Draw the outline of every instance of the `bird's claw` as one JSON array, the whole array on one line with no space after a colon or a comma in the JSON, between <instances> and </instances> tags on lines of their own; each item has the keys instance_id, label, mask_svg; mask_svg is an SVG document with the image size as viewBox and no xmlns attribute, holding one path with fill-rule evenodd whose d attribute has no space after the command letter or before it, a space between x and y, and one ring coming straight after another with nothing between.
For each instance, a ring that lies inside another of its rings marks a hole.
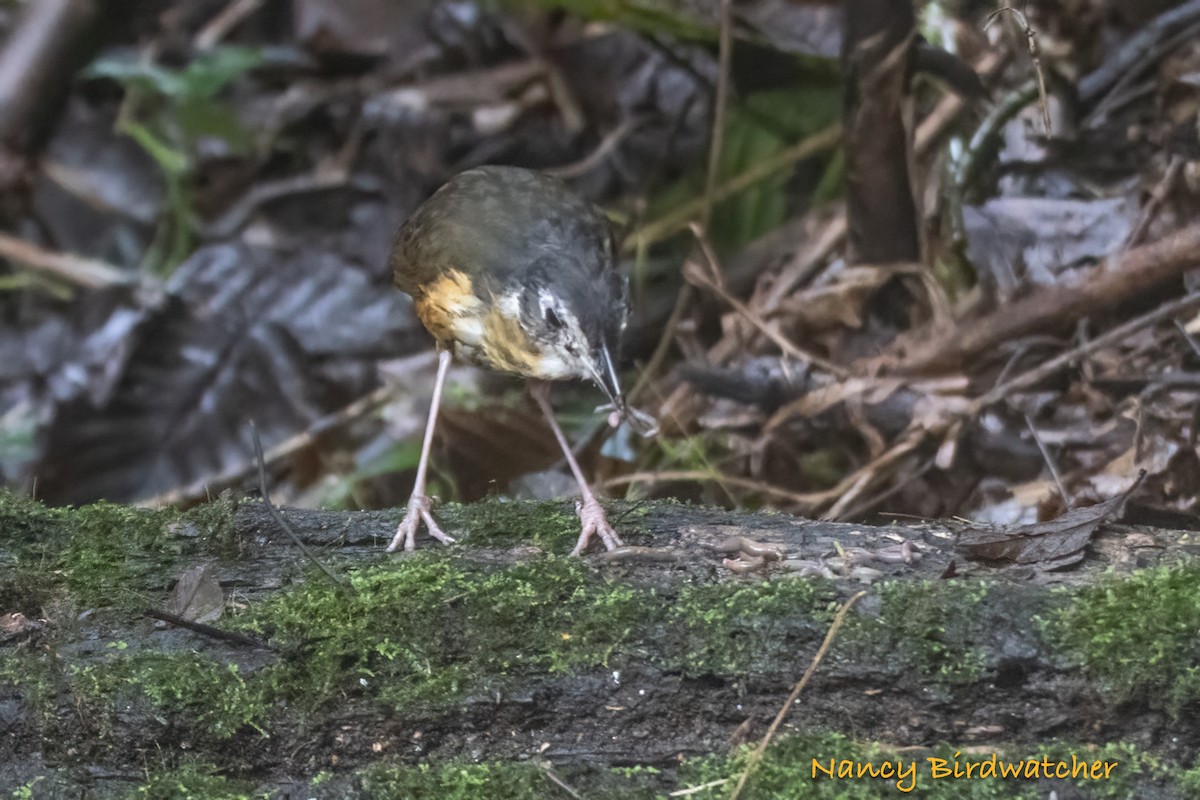
<instances>
[{"instance_id":1,"label":"bird's claw","mask_svg":"<svg viewBox=\"0 0 1200 800\"><path fill-rule=\"evenodd\" d=\"M592 498L584 502L577 502L577 513L580 519L582 527L581 533L576 545L570 554L574 556L581 555L588 545L591 537L595 535L599 536L607 551L611 551L624 544L607 519L605 511L597 500Z\"/></svg>"},{"instance_id":2,"label":"bird's claw","mask_svg":"<svg viewBox=\"0 0 1200 800\"><path fill-rule=\"evenodd\" d=\"M406 514L399 524L395 535L385 552L394 552L402 546L405 551L413 551L415 547L415 533L423 520L430 536L444 544L453 544L455 539L442 531L433 518L431 511L431 502L428 496L415 492L409 500Z\"/></svg>"}]
</instances>

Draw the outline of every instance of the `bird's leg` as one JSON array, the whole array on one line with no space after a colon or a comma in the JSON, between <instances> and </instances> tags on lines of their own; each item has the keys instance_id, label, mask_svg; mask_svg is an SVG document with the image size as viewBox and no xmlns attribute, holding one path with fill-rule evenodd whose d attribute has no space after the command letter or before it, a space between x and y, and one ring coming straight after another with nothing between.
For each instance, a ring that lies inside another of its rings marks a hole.
<instances>
[{"instance_id":1,"label":"bird's leg","mask_svg":"<svg viewBox=\"0 0 1200 800\"><path fill-rule=\"evenodd\" d=\"M432 517L429 497L425 494L427 467L444 383L452 358L448 351L441 351L425 433L414 486L405 515L398 527L397 531L386 552L393 552L402 546L405 551L415 550L415 533L422 519L430 535L444 544L454 543L454 539L442 531Z\"/></svg>"},{"instance_id":2,"label":"bird's leg","mask_svg":"<svg viewBox=\"0 0 1200 800\"><path fill-rule=\"evenodd\" d=\"M549 401L549 384L539 381L530 381L530 390L555 435L581 491L582 499L578 512L582 526L581 534L571 555L580 555L586 548L592 535L598 535L608 551L612 551L623 544L617 533L609 523L604 510L588 486L581 469L563 432L557 421L552 407Z\"/></svg>"}]
</instances>

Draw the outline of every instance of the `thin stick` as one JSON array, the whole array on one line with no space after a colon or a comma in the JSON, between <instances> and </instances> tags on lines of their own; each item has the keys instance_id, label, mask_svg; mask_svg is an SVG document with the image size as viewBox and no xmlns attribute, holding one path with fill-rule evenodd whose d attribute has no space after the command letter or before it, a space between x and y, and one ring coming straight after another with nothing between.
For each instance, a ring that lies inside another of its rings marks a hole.
<instances>
[{"instance_id":1,"label":"thin stick","mask_svg":"<svg viewBox=\"0 0 1200 800\"><path fill-rule=\"evenodd\" d=\"M308 559L315 565L337 586L343 589L347 588L345 584L324 565L303 543L271 501L268 491L263 450L256 425L251 421L251 429L258 469L260 492L267 509L274 520L280 526L302 553Z\"/></svg>"},{"instance_id":2,"label":"thin stick","mask_svg":"<svg viewBox=\"0 0 1200 800\"><path fill-rule=\"evenodd\" d=\"M701 283L728 305L781 350L785 354L803 362L809 362L842 379L848 378L850 374L847 369L828 360L800 348L784 336L773 326L769 324L742 302L731 295L711 277L700 270L688 271L688 275Z\"/></svg>"},{"instance_id":3,"label":"thin stick","mask_svg":"<svg viewBox=\"0 0 1200 800\"><path fill-rule=\"evenodd\" d=\"M1173 323L1185 341L1196 355L1200 357L1200 344L1197 343L1195 339L1187 330L1185 325L1176 319Z\"/></svg>"},{"instance_id":4,"label":"thin stick","mask_svg":"<svg viewBox=\"0 0 1200 800\"><path fill-rule=\"evenodd\" d=\"M985 29L1006 12L1010 14L1017 23L1026 39L1028 49L1035 72L1045 136L1051 135L1051 122L1045 77L1040 58L1040 49L1036 33L1022 12L1006 4L989 15Z\"/></svg>"},{"instance_id":5,"label":"thin stick","mask_svg":"<svg viewBox=\"0 0 1200 800\"><path fill-rule=\"evenodd\" d=\"M790 501L800 508L815 508L830 499L827 492L804 494L795 492L758 481L724 474L713 470L663 470L661 471L641 471L613 477L601 482L600 486L607 488L636 483L656 484L671 481L706 481L776 496Z\"/></svg>"},{"instance_id":6,"label":"thin stick","mask_svg":"<svg viewBox=\"0 0 1200 800\"><path fill-rule=\"evenodd\" d=\"M222 40L240 23L260 8L265 0L234 0L206 24L195 37L194 44L197 50L210 50Z\"/></svg>"},{"instance_id":7,"label":"thin stick","mask_svg":"<svg viewBox=\"0 0 1200 800\"><path fill-rule=\"evenodd\" d=\"M563 780L551 767L548 766L543 768L543 774L553 783L570 795L575 800L583 800L583 797Z\"/></svg>"},{"instance_id":8,"label":"thin stick","mask_svg":"<svg viewBox=\"0 0 1200 800\"><path fill-rule=\"evenodd\" d=\"M0 233L0 256L7 259L50 274L87 289L97 289L113 286L138 284L139 276L127 273L108 263L67 253L53 252L7 234Z\"/></svg>"},{"instance_id":9,"label":"thin stick","mask_svg":"<svg viewBox=\"0 0 1200 800\"><path fill-rule=\"evenodd\" d=\"M634 117L626 120L604 136L596 148L590 153L578 161L558 167L547 169L543 172L565 180L579 177L586 174L599 165L611 153L617 148L626 137L646 120Z\"/></svg>"},{"instance_id":10,"label":"thin stick","mask_svg":"<svg viewBox=\"0 0 1200 800\"><path fill-rule=\"evenodd\" d=\"M670 792L667 796L671 798L684 797L699 793L708 789L724 785L731 780L726 778L712 781L696 786Z\"/></svg>"},{"instance_id":11,"label":"thin stick","mask_svg":"<svg viewBox=\"0 0 1200 800\"><path fill-rule=\"evenodd\" d=\"M641 371L637 382L628 395L630 404L635 403L650 384L656 372L661 368L674 341L676 331L690 303L693 289L690 284L684 282L679 291L675 305L666 323L652 356Z\"/></svg>"},{"instance_id":12,"label":"thin stick","mask_svg":"<svg viewBox=\"0 0 1200 800\"><path fill-rule=\"evenodd\" d=\"M985 407L1004 399L1014 392L1032 386L1073 362L1100 349L1119 342L1148 327L1168 320L1177 315L1200 308L1200 292L1189 294L1112 329L1101 335L999 385L977 399L971 405L971 414L977 413Z\"/></svg>"},{"instance_id":13,"label":"thin stick","mask_svg":"<svg viewBox=\"0 0 1200 800\"><path fill-rule=\"evenodd\" d=\"M1119 342L1146 328L1200 307L1200 291L1186 296L1136 318L1004 382L977 398L958 414L948 415L939 425L910 429L903 439L888 450L844 479L829 492L835 495L864 486L863 481L871 477L872 472L878 473L881 466L895 463L896 459L920 446L931 437L939 436L964 419L976 416L985 408L1005 399L1013 393L1034 385L1056 373L1070 364L1098 350ZM834 508L844 508L853 498L843 497Z\"/></svg>"},{"instance_id":14,"label":"thin stick","mask_svg":"<svg viewBox=\"0 0 1200 800\"><path fill-rule=\"evenodd\" d=\"M1185 163L1184 157L1173 154L1161 179L1156 185L1142 210L1137 223L1126 237L1121 249L1127 250L1141 243L1149 226L1166 200L1166 196L1176 180Z\"/></svg>"},{"instance_id":15,"label":"thin stick","mask_svg":"<svg viewBox=\"0 0 1200 800\"><path fill-rule=\"evenodd\" d=\"M731 26L731 0L721 0L719 9L718 68L718 76L713 107L712 123L705 189L700 218L700 225L707 229L715 201L717 182L723 144L730 73L730 61L732 45Z\"/></svg>"},{"instance_id":16,"label":"thin stick","mask_svg":"<svg viewBox=\"0 0 1200 800\"><path fill-rule=\"evenodd\" d=\"M1073 508L1073 503L1064 486L1055 460L1050 453L1033 422L1032 417L1026 412L1024 419L1043 458L1051 474L1053 480L1068 511Z\"/></svg>"},{"instance_id":17,"label":"thin stick","mask_svg":"<svg viewBox=\"0 0 1200 800\"><path fill-rule=\"evenodd\" d=\"M718 203L754 185L775 175L787 166L822 151L835 148L841 141L841 124L833 124L769 158L759 162L715 188L712 203ZM666 239L685 228L703 208L706 199L702 197L678 207L645 225L626 240L625 249L632 249L642 244L653 244Z\"/></svg>"},{"instance_id":18,"label":"thin stick","mask_svg":"<svg viewBox=\"0 0 1200 800\"><path fill-rule=\"evenodd\" d=\"M340 410L319 419L306 429L290 436L273 447L266 454L266 463L271 464L294 455L315 445L318 437L322 434L341 427L378 411L396 394L395 386L383 385ZM254 466L252 460L212 477L206 478L203 482L173 489L138 503L143 506L154 507L177 504L203 498L209 489L226 487L242 479L253 472Z\"/></svg>"},{"instance_id":19,"label":"thin stick","mask_svg":"<svg viewBox=\"0 0 1200 800\"><path fill-rule=\"evenodd\" d=\"M849 610L854 604L869 592L863 590L852 596L839 609L821 645L804 674L794 687L768 729L767 733L752 754L733 791L730 796L730 800L737 800L744 786L760 761L766 748L791 707L797 700L814 673L817 667L829 649Z\"/></svg>"},{"instance_id":20,"label":"thin stick","mask_svg":"<svg viewBox=\"0 0 1200 800\"><path fill-rule=\"evenodd\" d=\"M229 631L182 617L162 610L148 607L144 609L143 614L175 626L185 628L204 636L225 641L244 646L274 650L268 643L234 631Z\"/></svg>"}]
</instances>

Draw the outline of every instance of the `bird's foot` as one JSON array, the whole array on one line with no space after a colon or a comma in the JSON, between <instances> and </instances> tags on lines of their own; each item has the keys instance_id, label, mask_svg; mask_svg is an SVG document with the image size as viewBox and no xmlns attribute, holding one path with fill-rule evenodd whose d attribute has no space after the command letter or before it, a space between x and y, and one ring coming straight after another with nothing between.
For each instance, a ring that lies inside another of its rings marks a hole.
<instances>
[{"instance_id":1,"label":"bird's foot","mask_svg":"<svg viewBox=\"0 0 1200 800\"><path fill-rule=\"evenodd\" d=\"M605 546L606 550L611 551L624 544L608 521L604 509L594 497L586 501L577 503L577 512L582 525L582 531L575 547L570 554L575 556L580 555L587 547L592 536L597 534Z\"/></svg>"},{"instance_id":2,"label":"bird's foot","mask_svg":"<svg viewBox=\"0 0 1200 800\"><path fill-rule=\"evenodd\" d=\"M433 518L431 512L431 503L429 497L421 493L414 492L408 504L407 511L386 551L393 552L403 546L404 551L413 551L415 547L415 534L422 520L431 536L444 544L451 544L456 540L442 531Z\"/></svg>"}]
</instances>

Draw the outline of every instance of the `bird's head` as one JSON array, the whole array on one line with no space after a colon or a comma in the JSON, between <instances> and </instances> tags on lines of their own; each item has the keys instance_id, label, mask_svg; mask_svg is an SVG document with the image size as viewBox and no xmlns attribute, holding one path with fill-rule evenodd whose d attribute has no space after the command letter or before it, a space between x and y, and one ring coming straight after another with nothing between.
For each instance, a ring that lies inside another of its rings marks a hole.
<instances>
[{"instance_id":1,"label":"bird's head","mask_svg":"<svg viewBox=\"0 0 1200 800\"><path fill-rule=\"evenodd\" d=\"M623 408L624 401L616 366L623 332L627 323L629 303L625 279L612 267L593 271L574 265L548 263L532 271L520 294L519 321L525 334L540 350L539 377L548 380L577 378L593 380L616 408Z\"/></svg>"}]
</instances>

